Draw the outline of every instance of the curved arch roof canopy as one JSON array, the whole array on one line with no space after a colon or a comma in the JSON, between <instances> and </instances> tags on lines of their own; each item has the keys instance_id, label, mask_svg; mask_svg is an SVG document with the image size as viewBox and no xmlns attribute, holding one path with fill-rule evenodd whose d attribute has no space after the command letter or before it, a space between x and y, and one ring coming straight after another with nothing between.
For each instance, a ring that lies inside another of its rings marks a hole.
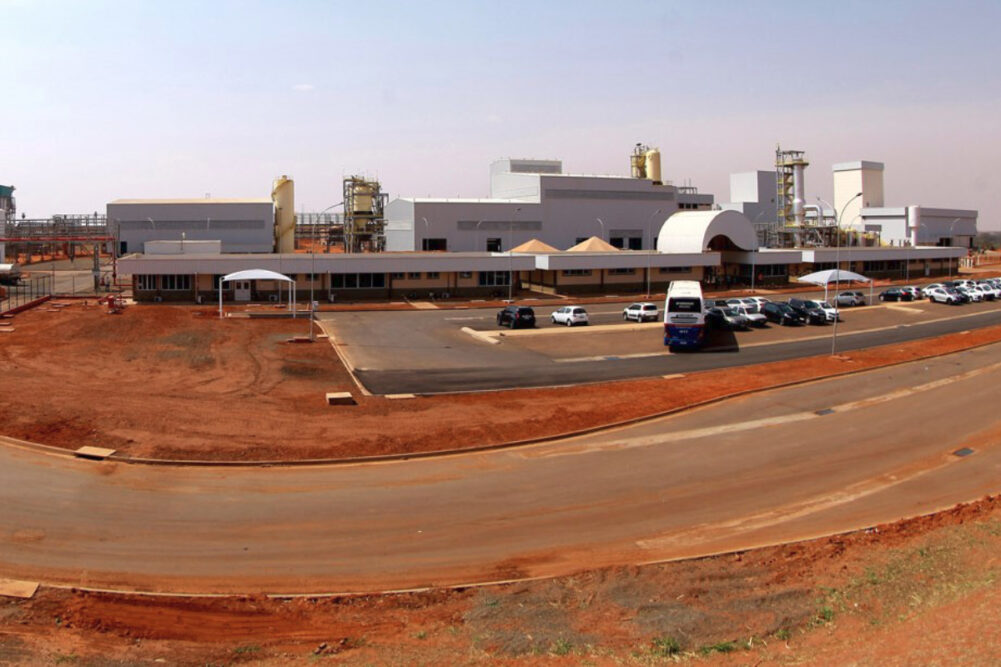
<instances>
[{"instance_id":1,"label":"curved arch roof canopy","mask_svg":"<svg viewBox=\"0 0 1001 667\"><path fill-rule=\"evenodd\" d=\"M678 212L670 216L663 224L658 235L657 250L663 253L702 253L710 248L710 243L717 237L723 237L740 250L752 251L758 248L757 236L749 219L738 211L688 211Z\"/></svg>"},{"instance_id":2,"label":"curved arch roof canopy","mask_svg":"<svg viewBox=\"0 0 1001 667\"><path fill-rule=\"evenodd\" d=\"M235 272L224 276L220 279L220 283L236 280L276 280L288 282L295 282L292 278L276 272L260 269L251 269Z\"/></svg>"}]
</instances>

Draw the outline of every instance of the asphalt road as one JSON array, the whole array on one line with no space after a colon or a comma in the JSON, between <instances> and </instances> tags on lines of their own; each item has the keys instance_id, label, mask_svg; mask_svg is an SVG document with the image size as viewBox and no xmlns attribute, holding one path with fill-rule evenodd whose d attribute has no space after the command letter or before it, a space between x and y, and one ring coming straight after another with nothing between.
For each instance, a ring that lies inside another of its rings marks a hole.
<instances>
[{"instance_id":1,"label":"asphalt road","mask_svg":"<svg viewBox=\"0 0 1001 667\"><path fill-rule=\"evenodd\" d=\"M461 332L461 327L492 316L492 311L423 311L400 313L350 313L325 315L324 326L335 338L356 377L373 394L412 393L427 394L568 385L648 377L792 359L830 353L832 327L800 327L769 332L775 344L742 344L743 334L716 333L715 344L695 353L665 354L656 323L646 335L644 344L659 352L633 356L603 349L598 334L584 334L595 341L592 351L567 364L542 348L515 344L487 345ZM970 304L959 308L922 303L892 305L896 308L914 309L914 314L875 307L864 311L884 313L877 331L866 331L860 311L844 310L845 320L856 319L839 327L837 351L847 351L941 335L1001 323L1001 305L994 303ZM560 338L551 338L554 347L560 345ZM767 332L752 332L750 336L761 336Z\"/></svg>"},{"instance_id":2,"label":"asphalt road","mask_svg":"<svg viewBox=\"0 0 1001 667\"><path fill-rule=\"evenodd\" d=\"M842 531L936 510L1000 489L1001 473L996 387L1001 379L1001 344L959 354L752 396L673 417L581 437L515 449L389 463L287 468L193 468L90 462L3 445L0 453L0 576L84 587L178 592L273 593L371 591L563 574L590 567L693 556ZM961 446L974 449L967 457L953 455Z\"/></svg>"}]
</instances>

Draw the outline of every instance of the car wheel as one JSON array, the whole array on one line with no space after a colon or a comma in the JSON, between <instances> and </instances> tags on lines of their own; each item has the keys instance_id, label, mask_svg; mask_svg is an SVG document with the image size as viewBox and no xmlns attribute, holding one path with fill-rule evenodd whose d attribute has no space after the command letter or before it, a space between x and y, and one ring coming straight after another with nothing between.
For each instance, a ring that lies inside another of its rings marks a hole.
<instances>
[{"instance_id":1,"label":"car wheel","mask_svg":"<svg viewBox=\"0 0 1001 667\"><path fill-rule=\"evenodd\" d=\"M567 319L565 323L567 327L571 327L573 324L572 320L568 319Z\"/></svg>"},{"instance_id":2,"label":"car wheel","mask_svg":"<svg viewBox=\"0 0 1001 667\"><path fill-rule=\"evenodd\" d=\"M551 317L551 321L554 326L557 322L555 317Z\"/></svg>"},{"instance_id":3,"label":"car wheel","mask_svg":"<svg viewBox=\"0 0 1001 667\"><path fill-rule=\"evenodd\" d=\"M627 321L628 319L628 314L624 312L622 317L624 321Z\"/></svg>"}]
</instances>

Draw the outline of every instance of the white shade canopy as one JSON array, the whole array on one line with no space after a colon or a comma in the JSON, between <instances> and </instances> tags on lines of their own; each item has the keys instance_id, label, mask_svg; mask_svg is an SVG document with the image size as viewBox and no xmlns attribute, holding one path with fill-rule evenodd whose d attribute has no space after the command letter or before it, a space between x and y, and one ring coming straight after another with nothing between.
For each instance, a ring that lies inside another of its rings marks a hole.
<instances>
[{"instance_id":1,"label":"white shade canopy","mask_svg":"<svg viewBox=\"0 0 1001 667\"><path fill-rule=\"evenodd\" d=\"M276 272L262 269L250 269L231 273L222 277L219 282L225 282L237 280L276 280L288 282L295 282L292 278Z\"/></svg>"},{"instance_id":2,"label":"white shade canopy","mask_svg":"<svg viewBox=\"0 0 1001 667\"><path fill-rule=\"evenodd\" d=\"M872 279L850 271L834 269L829 269L808 274L797 278L797 281L819 285L826 285L832 282L872 282Z\"/></svg>"}]
</instances>

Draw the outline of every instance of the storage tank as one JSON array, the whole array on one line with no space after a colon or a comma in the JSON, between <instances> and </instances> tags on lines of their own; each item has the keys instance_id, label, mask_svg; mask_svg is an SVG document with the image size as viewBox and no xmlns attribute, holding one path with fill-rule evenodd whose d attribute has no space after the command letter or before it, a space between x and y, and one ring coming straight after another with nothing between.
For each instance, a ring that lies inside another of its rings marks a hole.
<instances>
[{"instance_id":1,"label":"storage tank","mask_svg":"<svg viewBox=\"0 0 1001 667\"><path fill-rule=\"evenodd\" d=\"M655 148L645 151L645 173L647 178L658 184L662 182L661 175L661 158L659 150Z\"/></svg>"},{"instance_id":2,"label":"storage tank","mask_svg":"<svg viewBox=\"0 0 1001 667\"><path fill-rule=\"evenodd\" d=\"M805 224L805 183L804 170L806 165L801 163L793 163L793 190L794 194L792 202L792 211L795 218L795 224L801 227ZM823 221L818 219L818 225Z\"/></svg>"},{"instance_id":3,"label":"storage tank","mask_svg":"<svg viewBox=\"0 0 1001 667\"><path fill-rule=\"evenodd\" d=\"M275 250L279 253L293 253L295 249L294 182L285 175L274 180L273 185L272 198L275 208Z\"/></svg>"}]
</instances>

